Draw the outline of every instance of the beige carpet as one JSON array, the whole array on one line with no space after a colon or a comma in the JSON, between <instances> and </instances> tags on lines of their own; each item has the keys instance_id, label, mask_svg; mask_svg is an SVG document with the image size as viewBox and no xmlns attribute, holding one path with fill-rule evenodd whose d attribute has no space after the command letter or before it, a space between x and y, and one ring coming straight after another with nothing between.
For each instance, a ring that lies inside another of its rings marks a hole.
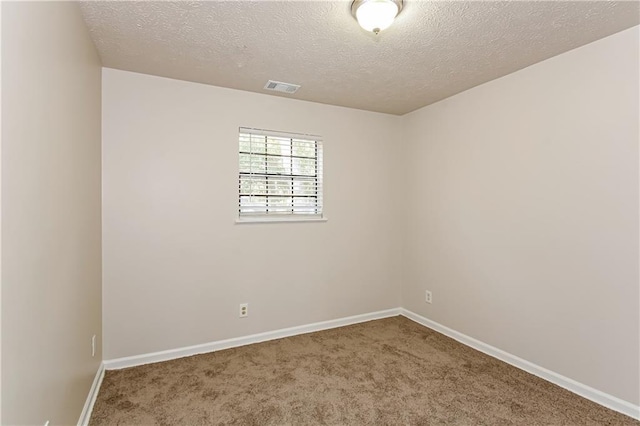
<instances>
[{"instance_id":1,"label":"beige carpet","mask_svg":"<svg viewBox=\"0 0 640 426\"><path fill-rule=\"evenodd\" d=\"M545 381L467 347L402 317L396 317L166 362L119 370L107 371L92 414L90 425L208 425L223 424L246 425L508 425L640 425L637 421L591 402Z\"/></svg>"}]
</instances>

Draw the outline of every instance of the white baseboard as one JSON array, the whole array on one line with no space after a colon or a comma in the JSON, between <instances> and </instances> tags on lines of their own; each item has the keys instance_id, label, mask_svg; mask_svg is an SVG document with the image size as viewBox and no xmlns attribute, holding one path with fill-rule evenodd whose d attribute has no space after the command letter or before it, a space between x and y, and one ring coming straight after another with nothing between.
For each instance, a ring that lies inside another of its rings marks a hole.
<instances>
[{"instance_id":1,"label":"white baseboard","mask_svg":"<svg viewBox=\"0 0 640 426\"><path fill-rule=\"evenodd\" d=\"M461 343L541 378L557 385L594 402L611 409L636 419L640 420L640 406L628 402L583 384L537 365L499 349L435 322L403 308L399 312L403 316L431 329L454 339Z\"/></svg>"},{"instance_id":2,"label":"white baseboard","mask_svg":"<svg viewBox=\"0 0 640 426\"><path fill-rule=\"evenodd\" d=\"M636 419L640 420L640 407L616 397L583 384L530 362L435 322L403 308L395 308L387 310L326 321L224 340L186 347L139 355L108 360L103 362L96 376L80 420L79 425L85 426L89 419L105 369L109 370L125 368L164 361L252 344L355 324L368 321L401 315L424 326L454 339L463 344L557 385L601 405Z\"/></svg>"},{"instance_id":3,"label":"white baseboard","mask_svg":"<svg viewBox=\"0 0 640 426\"><path fill-rule=\"evenodd\" d=\"M359 323L373 320L396 316L400 315L401 308L395 308L386 310L315 323L235 338L180 348L104 361L104 368L108 370L118 369L165 361L194 355L212 352L292 336L330 329Z\"/></svg>"},{"instance_id":4,"label":"white baseboard","mask_svg":"<svg viewBox=\"0 0 640 426\"><path fill-rule=\"evenodd\" d=\"M91 387L78 422L78 426L87 426L89 422L92 412L102 381L104 377L105 370L104 363L101 363L99 367Z\"/></svg>"}]
</instances>

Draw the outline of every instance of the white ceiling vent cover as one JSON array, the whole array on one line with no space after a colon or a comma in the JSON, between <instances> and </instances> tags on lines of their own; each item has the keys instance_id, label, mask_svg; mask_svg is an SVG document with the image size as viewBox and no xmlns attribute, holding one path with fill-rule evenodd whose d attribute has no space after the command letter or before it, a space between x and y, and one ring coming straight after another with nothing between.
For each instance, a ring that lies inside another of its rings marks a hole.
<instances>
[{"instance_id":1,"label":"white ceiling vent cover","mask_svg":"<svg viewBox=\"0 0 640 426\"><path fill-rule=\"evenodd\" d=\"M301 86L299 85L281 82L269 80L264 87L264 89L281 92L289 94L295 93Z\"/></svg>"}]
</instances>

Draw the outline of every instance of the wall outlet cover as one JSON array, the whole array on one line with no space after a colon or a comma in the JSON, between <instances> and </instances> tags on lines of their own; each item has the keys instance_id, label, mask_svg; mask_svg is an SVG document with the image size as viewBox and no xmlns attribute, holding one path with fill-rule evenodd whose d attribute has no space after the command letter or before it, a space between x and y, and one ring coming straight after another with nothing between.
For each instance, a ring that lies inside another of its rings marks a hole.
<instances>
[{"instance_id":1,"label":"wall outlet cover","mask_svg":"<svg viewBox=\"0 0 640 426\"><path fill-rule=\"evenodd\" d=\"M243 318L248 316L248 303L244 303L239 305L239 317Z\"/></svg>"}]
</instances>

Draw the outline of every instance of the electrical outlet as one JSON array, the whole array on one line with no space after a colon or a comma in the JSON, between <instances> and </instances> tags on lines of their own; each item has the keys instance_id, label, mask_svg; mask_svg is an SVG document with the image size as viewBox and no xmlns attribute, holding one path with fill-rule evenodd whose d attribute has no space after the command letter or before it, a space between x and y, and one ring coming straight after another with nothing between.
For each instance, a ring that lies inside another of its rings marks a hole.
<instances>
[{"instance_id":1,"label":"electrical outlet","mask_svg":"<svg viewBox=\"0 0 640 426\"><path fill-rule=\"evenodd\" d=\"M92 350L92 357L95 357L96 347L96 335L93 335L91 340Z\"/></svg>"},{"instance_id":2,"label":"electrical outlet","mask_svg":"<svg viewBox=\"0 0 640 426\"><path fill-rule=\"evenodd\" d=\"M426 290L425 297L425 302L431 304L432 302L432 292L428 290Z\"/></svg>"},{"instance_id":3,"label":"electrical outlet","mask_svg":"<svg viewBox=\"0 0 640 426\"><path fill-rule=\"evenodd\" d=\"M248 303L244 303L239 305L239 317L247 317L248 315Z\"/></svg>"}]
</instances>

